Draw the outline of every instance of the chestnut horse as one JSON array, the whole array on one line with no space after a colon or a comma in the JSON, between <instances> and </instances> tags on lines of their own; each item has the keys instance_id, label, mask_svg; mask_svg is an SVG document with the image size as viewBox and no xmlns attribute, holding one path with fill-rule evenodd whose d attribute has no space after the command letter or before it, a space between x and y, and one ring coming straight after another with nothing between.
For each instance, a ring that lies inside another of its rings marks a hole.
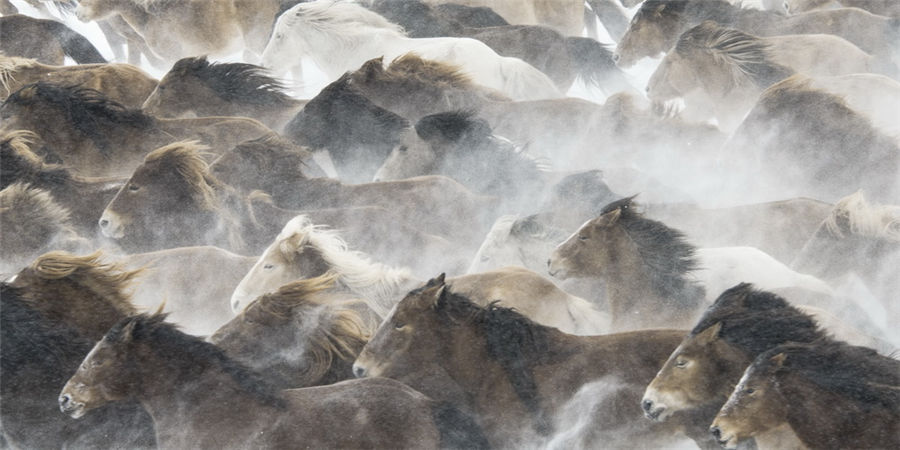
<instances>
[{"instance_id":1,"label":"chestnut horse","mask_svg":"<svg viewBox=\"0 0 900 450\"><path fill-rule=\"evenodd\" d=\"M99 253L81 258L61 251L44 254L0 286L0 348L0 416L5 443L22 448L102 447L155 448L151 421L146 412L133 402L109 406L86 416L83 422L71 423L60 415L55 400L60 388L103 333L118 320L136 312L125 292L137 273L120 270L119 266L100 264Z\"/></svg>"},{"instance_id":2,"label":"chestnut horse","mask_svg":"<svg viewBox=\"0 0 900 450\"><path fill-rule=\"evenodd\" d=\"M457 448L485 448L484 439L471 420L444 404L432 400L402 384L391 380L353 380L329 386L279 391L267 384L259 375L228 357L221 349L183 332L164 321L165 315L138 315L123 319L114 325L94 347L60 393L59 408L73 418L80 418L94 408L126 399L135 399L145 406L153 419L160 448L193 448L208 449L252 447L273 448L296 448L308 446L318 448L436 448L442 445Z\"/></svg>"},{"instance_id":3,"label":"chestnut horse","mask_svg":"<svg viewBox=\"0 0 900 450\"><path fill-rule=\"evenodd\" d=\"M359 377L382 377L395 378L437 399L445 399L474 414L486 432L492 446L500 448L537 443L570 424L559 422L557 415L582 387L595 382L608 387L609 394L591 401L590 433L592 439L603 439L604 446L658 446L668 440L678 427L673 424L657 424L641 420L637 408L626 407L628 401L638 401L644 383L651 379L664 360L666 352L675 348L683 332L678 330L651 330L592 337L577 337L535 323L515 311L494 305L480 306L448 288L442 275L409 293L382 323L354 364L354 373ZM701 443L709 440L704 428L686 430Z\"/></svg>"},{"instance_id":4,"label":"chestnut horse","mask_svg":"<svg viewBox=\"0 0 900 450\"><path fill-rule=\"evenodd\" d=\"M746 370L730 397L713 421L710 432L726 448L735 448L740 441L779 426L789 425L807 448L897 448L900 444L900 363L897 359L880 355L868 348L852 346L841 342L826 341L810 343L795 343L778 346L760 354Z\"/></svg>"}]
</instances>

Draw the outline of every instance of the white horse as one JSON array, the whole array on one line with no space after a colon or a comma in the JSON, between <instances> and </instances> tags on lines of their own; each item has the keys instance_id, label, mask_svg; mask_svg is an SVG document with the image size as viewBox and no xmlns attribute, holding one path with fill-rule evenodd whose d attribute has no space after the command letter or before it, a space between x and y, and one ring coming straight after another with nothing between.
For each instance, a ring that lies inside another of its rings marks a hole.
<instances>
[{"instance_id":1,"label":"white horse","mask_svg":"<svg viewBox=\"0 0 900 450\"><path fill-rule=\"evenodd\" d=\"M337 274L337 286L364 300L376 314L384 318L405 293L425 283L413 277L408 269L391 267L371 261L366 255L349 249L337 233L312 224L306 217L301 215L290 220L282 231L237 286L231 299L232 309L236 312L241 310L255 298L292 281L318 276L330 270ZM549 280L531 271L520 268L505 268L494 271L451 278L447 281L455 290L483 304L498 300L505 306L513 307L537 322L574 334L601 334L609 331L609 317L583 299L568 294L558 288Z\"/></svg>"},{"instance_id":2,"label":"white horse","mask_svg":"<svg viewBox=\"0 0 900 450\"><path fill-rule=\"evenodd\" d=\"M547 261L557 244L567 238L570 233L562 229L543 224L536 216L521 217L514 215L505 215L497 219L476 253L467 271L470 274L511 266L520 266L539 273L545 272L547 268Z\"/></svg>"},{"instance_id":3,"label":"white horse","mask_svg":"<svg viewBox=\"0 0 900 450\"><path fill-rule=\"evenodd\" d=\"M457 66L476 82L504 93L515 100L530 100L562 97L553 82L539 70L519 59L500 56L482 42L466 38L427 38L415 39L407 37L399 26L391 23L379 15L357 4L339 1L318 1L299 4L288 10L277 19L273 34L263 53L262 65L271 69L274 76L281 76L296 65L299 58L308 56L332 79L336 79L346 72L357 69L370 59L381 57L388 63L405 53L413 52L426 59L436 60Z\"/></svg>"}]
</instances>

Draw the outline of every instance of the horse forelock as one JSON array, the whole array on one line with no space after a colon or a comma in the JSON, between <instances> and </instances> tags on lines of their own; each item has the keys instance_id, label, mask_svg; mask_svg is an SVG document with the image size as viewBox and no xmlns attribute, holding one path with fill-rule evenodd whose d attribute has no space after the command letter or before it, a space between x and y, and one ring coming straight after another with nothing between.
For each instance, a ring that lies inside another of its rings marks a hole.
<instances>
[{"instance_id":1,"label":"horse forelock","mask_svg":"<svg viewBox=\"0 0 900 450\"><path fill-rule=\"evenodd\" d=\"M839 200L823 223L827 230L835 237L844 238L847 232L853 235L884 239L891 242L900 242L900 206L870 204L866 200L862 190ZM838 222L840 218L847 222L847 229L844 229Z\"/></svg>"},{"instance_id":2,"label":"horse forelock","mask_svg":"<svg viewBox=\"0 0 900 450\"><path fill-rule=\"evenodd\" d=\"M179 141L159 148L151 152L146 156L142 168L152 164L156 165L155 170L161 172L171 171L176 174L182 179L200 208L206 210L216 210L220 208L220 203L216 194L215 188L218 183L209 173L209 167L201 154L209 148L196 141Z\"/></svg>"}]
</instances>

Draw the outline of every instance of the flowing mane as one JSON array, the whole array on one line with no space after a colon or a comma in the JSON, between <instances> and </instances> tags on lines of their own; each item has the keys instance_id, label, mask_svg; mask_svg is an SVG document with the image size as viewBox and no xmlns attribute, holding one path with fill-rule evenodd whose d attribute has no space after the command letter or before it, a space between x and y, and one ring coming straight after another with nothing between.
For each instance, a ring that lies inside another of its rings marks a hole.
<instances>
[{"instance_id":1,"label":"flowing mane","mask_svg":"<svg viewBox=\"0 0 900 450\"><path fill-rule=\"evenodd\" d=\"M24 183L14 183L0 190L0 227L7 240L4 244L5 257L10 257L22 251L32 255L31 251L40 251L59 246L58 239L68 236L75 236L70 220L70 211L57 203L49 192Z\"/></svg>"},{"instance_id":2,"label":"flowing mane","mask_svg":"<svg viewBox=\"0 0 900 450\"><path fill-rule=\"evenodd\" d=\"M112 307L123 315L129 315L137 312L132 304L128 290L136 277L141 274L142 270L127 271L121 265L112 263L108 264L100 262L102 255L99 251L87 256L77 256L66 252L54 251L40 256L28 267L38 278L46 280L57 280L65 278L89 288L111 302Z\"/></svg>"},{"instance_id":3,"label":"flowing mane","mask_svg":"<svg viewBox=\"0 0 900 450\"><path fill-rule=\"evenodd\" d=\"M754 370L773 371L776 375L790 373L799 375L824 390L837 393L858 403L867 410L876 405L896 412L900 406L900 361L880 355L874 350L866 347L854 346L838 341L826 341L807 344L792 343L774 348L760 355L752 365ZM772 357L780 354L784 356L780 360ZM781 387L782 383L777 383L776 387Z\"/></svg>"},{"instance_id":4,"label":"flowing mane","mask_svg":"<svg viewBox=\"0 0 900 450\"><path fill-rule=\"evenodd\" d=\"M792 75L793 71L789 68L773 62L770 55L771 46L761 39L736 29L722 27L713 21L707 20L685 32L679 38L675 46L675 51L684 57L688 57L693 52L703 52L710 56L717 67L728 68L729 76L725 92L729 92L735 87L749 81L761 88L766 88L774 83Z\"/></svg>"},{"instance_id":5,"label":"flowing mane","mask_svg":"<svg viewBox=\"0 0 900 450\"><path fill-rule=\"evenodd\" d=\"M617 210L621 212L617 222L632 240L636 246L651 282L653 289L663 298L670 299L680 305L692 305L704 297L704 288L688 278L687 275L698 268L694 247L688 243L683 233L669 227L661 222L646 218L636 211L637 204L631 196L611 203L602 209L601 215Z\"/></svg>"},{"instance_id":6,"label":"flowing mane","mask_svg":"<svg viewBox=\"0 0 900 450\"><path fill-rule=\"evenodd\" d=\"M251 64L241 63L210 63L205 56L184 58L175 63L169 73L179 77L194 76L212 90L223 100L256 105L290 105L294 100L285 93L285 86L278 80L267 75L268 70L263 67Z\"/></svg>"},{"instance_id":7,"label":"flowing mane","mask_svg":"<svg viewBox=\"0 0 900 450\"><path fill-rule=\"evenodd\" d=\"M778 295L765 291L754 289L752 284L742 283L723 292L706 311L697 324L691 331L690 336L695 336L717 323L722 324L719 333L720 338L754 356L784 342L808 342L827 339L827 335L818 326L815 320L811 316L800 311Z\"/></svg>"},{"instance_id":8,"label":"flowing mane","mask_svg":"<svg viewBox=\"0 0 900 450\"><path fill-rule=\"evenodd\" d=\"M230 358L220 349L214 345L180 331L175 325L165 322L166 314L157 314L153 315L139 314L121 320L108 331L103 339L111 343L117 343L129 339L136 344L144 343L163 359L180 364L180 376L176 380L190 382L189 376L198 376L211 367L218 368L230 376L240 388L251 394L264 404L281 408L286 407L286 403L277 390L268 385L263 377Z\"/></svg>"},{"instance_id":9,"label":"flowing mane","mask_svg":"<svg viewBox=\"0 0 900 450\"><path fill-rule=\"evenodd\" d=\"M40 137L32 132L24 130L17 130L5 134L0 139L0 180L4 188L10 184L18 182L29 183L43 189L70 185L79 182L65 166L45 163L43 159L32 150L33 146L40 142Z\"/></svg>"},{"instance_id":10,"label":"flowing mane","mask_svg":"<svg viewBox=\"0 0 900 450\"><path fill-rule=\"evenodd\" d=\"M533 416L535 430L544 435L551 433L553 426L549 418L545 416L540 406L540 400L532 370L534 366L549 362L550 335L553 329L536 323L513 309L498 306L496 301L484 307L478 305L463 295L452 292L450 287L444 287L434 308L436 312L451 328L461 323L472 324L484 338L488 354L502 366L519 398ZM430 285L411 291L410 295L419 294Z\"/></svg>"},{"instance_id":11,"label":"flowing mane","mask_svg":"<svg viewBox=\"0 0 900 450\"><path fill-rule=\"evenodd\" d=\"M286 31L282 28L302 29L327 34L343 40L356 37L373 29L377 29L395 36L406 36L401 26L390 22L382 16L355 3L346 1L329 1L325 0L298 4L285 12L281 17L282 23L276 24L277 31Z\"/></svg>"},{"instance_id":12,"label":"flowing mane","mask_svg":"<svg viewBox=\"0 0 900 450\"><path fill-rule=\"evenodd\" d=\"M825 219L824 224L832 235L839 238L844 238L847 234L884 239L890 242L900 243L900 206L882 205L872 204L867 202L861 190L838 201L827 218Z\"/></svg>"},{"instance_id":13,"label":"flowing mane","mask_svg":"<svg viewBox=\"0 0 900 450\"><path fill-rule=\"evenodd\" d=\"M108 98L97 90L76 86L62 86L54 83L38 82L24 86L4 100L3 106L10 105L27 106L40 102L59 110L74 127L90 139L105 153L110 153L109 144L106 138L107 128L111 124L130 127L146 131L155 125L155 119L139 110L130 109Z\"/></svg>"},{"instance_id":14,"label":"flowing mane","mask_svg":"<svg viewBox=\"0 0 900 450\"><path fill-rule=\"evenodd\" d=\"M372 262L367 255L357 251L351 251L344 240L333 230L327 230L320 226L315 225L304 215L299 215L288 222L275 241L283 257L292 262L295 253L301 251L304 245L312 245L336 274L338 283L361 297L374 300L375 304L368 303L375 312L383 317L395 305L397 293L413 279L407 268L394 268L380 263ZM302 237L296 246L288 239L298 234Z\"/></svg>"},{"instance_id":15,"label":"flowing mane","mask_svg":"<svg viewBox=\"0 0 900 450\"><path fill-rule=\"evenodd\" d=\"M209 174L209 166L201 155L209 148L193 140L191 141L180 141L155 149L145 157L144 165L155 164L159 171L172 171L178 174L188 188L192 197L201 209L210 210L218 209L219 205L216 190L220 183Z\"/></svg>"},{"instance_id":16,"label":"flowing mane","mask_svg":"<svg viewBox=\"0 0 900 450\"><path fill-rule=\"evenodd\" d=\"M333 271L321 276L293 282L281 287L275 292L258 297L245 308L243 314L250 316L272 317L282 319L298 318L308 343L305 349L304 359L311 361L303 378L313 380L319 379L327 373L335 359L341 359L351 364L369 338L370 330L364 323L362 317L352 307L360 301L344 301L334 302L334 297L324 293L333 288L337 281L337 276Z\"/></svg>"},{"instance_id":17,"label":"flowing mane","mask_svg":"<svg viewBox=\"0 0 900 450\"><path fill-rule=\"evenodd\" d=\"M33 67L39 63L34 59L25 58L5 55L1 50L0 52L0 84L6 92L6 95L12 94L9 88L9 81L14 80L13 73L14 72L21 69Z\"/></svg>"}]
</instances>

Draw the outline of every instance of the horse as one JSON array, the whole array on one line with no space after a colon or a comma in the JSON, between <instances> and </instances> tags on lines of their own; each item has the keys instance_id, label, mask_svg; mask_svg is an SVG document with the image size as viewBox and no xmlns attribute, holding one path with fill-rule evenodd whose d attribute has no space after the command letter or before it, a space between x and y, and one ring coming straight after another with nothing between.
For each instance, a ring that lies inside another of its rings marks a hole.
<instances>
[{"instance_id":1,"label":"horse","mask_svg":"<svg viewBox=\"0 0 900 450\"><path fill-rule=\"evenodd\" d=\"M70 423L61 416L54 401L60 388L108 327L127 315L135 312L125 291L136 274L111 265L100 264L98 254L81 257L62 252L51 252L39 257L13 277L0 284L0 334L0 397L4 406L0 409L4 442L21 448L43 448L117 446L133 448L156 448L150 418L144 410L132 402L108 406L89 415L80 423Z\"/></svg>"},{"instance_id":2,"label":"horse","mask_svg":"<svg viewBox=\"0 0 900 450\"><path fill-rule=\"evenodd\" d=\"M338 275L337 283L340 288L363 300L379 317L385 317L404 293L421 283L408 268L390 266L372 261L366 254L351 250L336 232L317 227L303 216L290 220L237 287L231 298L232 309L237 313L255 298L292 281L319 276L332 269ZM569 295L541 276L525 269L512 267L484 273L461 276L450 280L455 288L486 304L490 301L499 300L504 304L516 308L536 321L577 334L597 334L608 329L608 318L583 299Z\"/></svg>"},{"instance_id":3,"label":"horse","mask_svg":"<svg viewBox=\"0 0 900 450\"><path fill-rule=\"evenodd\" d=\"M107 254L104 259L128 270L140 270L141 274L130 290L132 303L145 310L160 309L185 332L199 336L210 335L234 317L232 310L221 300L229 297L240 280L256 261L255 257L238 255L220 248L209 246L175 248L150 252L123 255Z\"/></svg>"},{"instance_id":4,"label":"horse","mask_svg":"<svg viewBox=\"0 0 900 450\"><path fill-rule=\"evenodd\" d=\"M474 7L490 8L511 24L527 24L548 26L567 36L580 36L585 25L586 17L584 10L584 2L571 0L531 0L523 2L512 0L491 1L487 0L461 0L454 3L465 6ZM425 0L426 4L435 5L446 2L434 0Z\"/></svg>"},{"instance_id":5,"label":"horse","mask_svg":"<svg viewBox=\"0 0 900 450\"><path fill-rule=\"evenodd\" d=\"M889 17L900 17L900 5L889 0L785 0L783 3L784 10L790 14L796 14L814 10L827 9L834 7L848 7L859 8L868 11L873 14Z\"/></svg>"},{"instance_id":6,"label":"horse","mask_svg":"<svg viewBox=\"0 0 900 450\"><path fill-rule=\"evenodd\" d=\"M875 195L882 201L895 201L900 195L900 144L875 126L869 117L849 106L846 98L815 87L813 81L798 74L772 86L762 93L756 104L724 148L728 149L726 164L740 164L743 172L754 178L753 187L744 182L722 185L722 191L739 189L742 195L763 195L777 190L779 196L810 196L828 201L834 201L845 195L848 189L862 189ZM886 113L881 116L886 123L891 117Z\"/></svg>"},{"instance_id":7,"label":"horse","mask_svg":"<svg viewBox=\"0 0 900 450\"><path fill-rule=\"evenodd\" d=\"M0 51L9 56L17 57L32 58L43 64L58 65L63 65L66 55L80 64L90 64L107 62L88 39L61 23L53 20L40 19L18 14L0 16Z\"/></svg>"},{"instance_id":8,"label":"horse","mask_svg":"<svg viewBox=\"0 0 900 450\"><path fill-rule=\"evenodd\" d=\"M268 0L260 2L250 2L238 0L229 0L212 3L203 1L175 2L168 0L80 0L75 12L79 20L86 22L104 19L119 15L142 37L153 52L171 64L182 58L200 55L224 56L242 49L247 57L252 57L261 53L271 32L274 21L282 9L282 2L278 0ZM287 1L285 5L292 5L295 1Z\"/></svg>"},{"instance_id":9,"label":"horse","mask_svg":"<svg viewBox=\"0 0 900 450\"><path fill-rule=\"evenodd\" d=\"M60 409L70 417L79 418L94 408L125 399L137 399L153 418L158 443L161 448L211 448L255 446L274 448L309 446L320 447L386 447L401 448L436 447L443 445L482 449L483 438L471 420L456 411L392 380L354 380L329 386L279 391L264 381L260 375L228 357L221 349L183 332L164 321L165 315L135 315L117 322L94 347L62 389L58 400Z\"/></svg>"},{"instance_id":10,"label":"horse","mask_svg":"<svg viewBox=\"0 0 900 450\"><path fill-rule=\"evenodd\" d=\"M239 118L157 119L138 110L128 109L93 90L76 86L62 86L42 82L27 85L8 97L0 108L0 115L4 120L6 130L26 129L37 133L66 165L88 176L104 176L127 175L139 164L150 150L181 139L200 139L214 149L224 150L240 142L268 134L272 131L253 119Z\"/></svg>"},{"instance_id":11,"label":"horse","mask_svg":"<svg viewBox=\"0 0 900 450\"><path fill-rule=\"evenodd\" d=\"M355 70L368 60L381 56L389 61L406 53L414 52L424 58L446 62L458 66L477 82L518 99L558 98L562 96L551 80L540 71L519 59L500 56L479 40L464 38L425 38L415 39L406 37L398 26L360 5L347 2L324 1L298 4L278 17L273 34L263 54L262 65L270 68L274 76L281 76L291 67L284 63L306 55L333 80L349 70Z\"/></svg>"},{"instance_id":12,"label":"horse","mask_svg":"<svg viewBox=\"0 0 900 450\"><path fill-rule=\"evenodd\" d=\"M74 252L90 247L86 239L78 234L71 222L69 210L58 203L49 192L24 183L15 183L4 187L0 192L0 225L5 237L2 263L4 273L7 267L17 269L42 254L52 250L63 250Z\"/></svg>"},{"instance_id":13,"label":"horse","mask_svg":"<svg viewBox=\"0 0 900 450\"><path fill-rule=\"evenodd\" d=\"M466 272L471 274L508 266L520 266L536 272L545 270L547 261L558 242L565 240L572 233L545 223L538 214L522 217L515 215L504 215L497 219L473 258Z\"/></svg>"},{"instance_id":14,"label":"horse","mask_svg":"<svg viewBox=\"0 0 900 450\"><path fill-rule=\"evenodd\" d=\"M219 328L208 340L231 357L262 373L276 387L284 389L333 384L353 377L352 364L366 343L372 330L356 307L362 303L339 294L325 292L332 288L337 279L332 273L283 285L277 291L257 297L237 316Z\"/></svg>"},{"instance_id":15,"label":"horse","mask_svg":"<svg viewBox=\"0 0 900 450\"><path fill-rule=\"evenodd\" d=\"M826 333L817 323L816 319L774 293L755 289L751 284L743 283L727 290L707 309L690 332L673 352L646 389L641 405L647 418L656 421L665 421L674 414L692 411L698 415L697 426L708 426L746 367L750 364L755 356L773 347L788 342L811 342L828 339ZM789 430L775 430L769 435L756 437L760 444L784 437L796 439Z\"/></svg>"},{"instance_id":16,"label":"horse","mask_svg":"<svg viewBox=\"0 0 900 450\"><path fill-rule=\"evenodd\" d=\"M180 117L191 115L202 117L211 116L233 116L250 117L258 120L273 130L279 131L304 107L304 101L294 99L287 95L281 82L268 76L265 69L256 65L241 63L210 63L206 57L189 57L177 61L143 102L142 109L149 114L161 117Z\"/></svg>"},{"instance_id":17,"label":"horse","mask_svg":"<svg viewBox=\"0 0 900 450\"><path fill-rule=\"evenodd\" d=\"M721 129L730 133L737 127L765 88L795 73L801 73L812 77L841 75L874 71L879 66L876 59L840 37L820 34L775 36L760 38L732 28L723 27L711 21L705 21L681 34L671 51L666 55L649 80L647 87L648 98L655 103L663 103L678 98L685 98L686 109L682 112L700 121L715 116Z\"/></svg>"},{"instance_id":18,"label":"horse","mask_svg":"<svg viewBox=\"0 0 900 450\"><path fill-rule=\"evenodd\" d=\"M711 433L726 448L733 448L741 441L774 427L788 425L807 448L848 447L893 448L900 446L900 361L878 354L869 348L853 346L841 342L786 343L760 354L745 371L730 397L712 422Z\"/></svg>"},{"instance_id":19,"label":"horse","mask_svg":"<svg viewBox=\"0 0 900 450\"><path fill-rule=\"evenodd\" d=\"M613 322L619 328L654 325L668 323L689 324L711 300L728 287L742 281L759 283L765 288L799 287L815 292L831 295L832 291L827 284L811 276L797 273L760 250L750 247L732 247L697 249L686 241L682 233L635 211L632 196L606 205L601 215L587 222L567 239L557 246L547 263L550 275L559 278L602 277L607 283L607 297Z\"/></svg>"},{"instance_id":20,"label":"horse","mask_svg":"<svg viewBox=\"0 0 900 450\"><path fill-rule=\"evenodd\" d=\"M367 206L372 205L394 211L424 232L456 241L468 243L473 233L479 233L484 227L479 218L496 204L495 199L474 194L454 180L440 176L427 176L388 182L346 184L334 179L309 176L310 171L306 163L310 156L309 152L278 137L272 136L242 143L217 158L210 166L210 172L218 179L245 194L260 190L271 195L275 203L281 207L294 210Z\"/></svg>"},{"instance_id":21,"label":"horse","mask_svg":"<svg viewBox=\"0 0 900 450\"><path fill-rule=\"evenodd\" d=\"M706 20L712 20L724 26L734 28L759 36L806 34L830 34L842 37L867 53L880 57L890 57L898 37L898 31L890 18L875 15L856 8L846 8L822 11L815 11L789 16L785 16L776 12L741 8L720 0L649 0L644 2L633 18L628 30L618 44L613 57L620 67L630 67L643 57L653 57L669 50L684 31Z\"/></svg>"},{"instance_id":22,"label":"horse","mask_svg":"<svg viewBox=\"0 0 900 450\"><path fill-rule=\"evenodd\" d=\"M455 37L468 37L482 41L502 56L519 58L545 73L563 93L569 89L578 75L587 83L602 88L608 81L617 88L630 86L612 60L612 51L593 39L580 37L580 33L572 37L566 37L552 28L535 25L508 25L482 28L468 27L443 17L431 6L419 0L377 0L369 8L402 27L410 38Z\"/></svg>"},{"instance_id":23,"label":"horse","mask_svg":"<svg viewBox=\"0 0 900 450\"><path fill-rule=\"evenodd\" d=\"M125 180L118 178L93 178L80 176L63 166L45 163L32 149L40 142L40 138L32 133L20 130L0 135L0 158L3 162L0 172L0 188L4 189L15 183L26 183L37 189L44 190L68 210L67 215L77 233L87 236L95 235L97 221L103 209L115 195Z\"/></svg>"},{"instance_id":24,"label":"horse","mask_svg":"<svg viewBox=\"0 0 900 450\"><path fill-rule=\"evenodd\" d=\"M67 86L78 85L82 87L97 90L109 99L119 103L128 108L139 108L156 86L157 81L137 67L126 64L82 64L74 66L57 66L42 64L32 59L5 56L0 53L0 83L4 91L0 97L4 100L12 93L29 84L41 81Z\"/></svg>"},{"instance_id":25,"label":"horse","mask_svg":"<svg viewBox=\"0 0 900 450\"><path fill-rule=\"evenodd\" d=\"M679 330L652 330L588 337L571 336L555 329L537 324L514 310L491 304L479 305L447 284L442 275L407 294L384 320L354 363L353 369L356 377L384 377L397 379L436 399L446 399L465 411L471 411L484 430L492 446L501 448L541 442L566 425L556 420L565 404L591 382L607 387L602 396L590 401L590 438L603 439L604 445L659 446L674 434L674 428L661 428L655 423L640 420L638 410L619 406L638 400L645 381L651 379L669 351L675 348L683 332ZM709 439L705 427L688 431L702 443Z\"/></svg>"},{"instance_id":26,"label":"horse","mask_svg":"<svg viewBox=\"0 0 900 450\"><path fill-rule=\"evenodd\" d=\"M816 230L808 235L808 239L791 265L794 269L828 280L836 280L851 273L859 276L880 301L888 317L897 317L900 312L890 299L897 280L892 269L900 257L900 207L891 205L881 205L868 202L863 192L859 191L841 199L821 222Z\"/></svg>"}]
</instances>

